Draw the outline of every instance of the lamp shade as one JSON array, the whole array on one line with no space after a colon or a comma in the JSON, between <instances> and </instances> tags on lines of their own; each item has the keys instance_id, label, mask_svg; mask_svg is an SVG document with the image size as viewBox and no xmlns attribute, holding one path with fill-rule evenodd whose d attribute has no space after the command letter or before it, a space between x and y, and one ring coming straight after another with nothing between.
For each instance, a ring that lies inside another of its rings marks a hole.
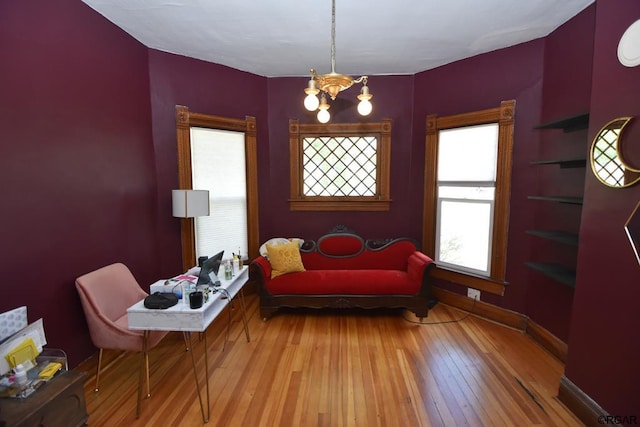
<instances>
[{"instance_id":1,"label":"lamp shade","mask_svg":"<svg viewBox=\"0 0 640 427\"><path fill-rule=\"evenodd\" d=\"M207 216L210 214L209 203L209 190L172 190L172 199L173 217L189 218L203 216Z\"/></svg>"}]
</instances>

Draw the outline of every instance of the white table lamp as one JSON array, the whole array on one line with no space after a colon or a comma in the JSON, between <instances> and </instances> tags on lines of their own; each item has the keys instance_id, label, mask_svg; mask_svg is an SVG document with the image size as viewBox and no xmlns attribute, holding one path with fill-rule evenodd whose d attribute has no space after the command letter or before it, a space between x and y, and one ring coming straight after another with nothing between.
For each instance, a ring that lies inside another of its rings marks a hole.
<instances>
[{"instance_id":1,"label":"white table lamp","mask_svg":"<svg viewBox=\"0 0 640 427\"><path fill-rule=\"evenodd\" d=\"M172 195L173 217L190 218L210 215L209 194L209 190L172 190Z\"/></svg>"}]
</instances>

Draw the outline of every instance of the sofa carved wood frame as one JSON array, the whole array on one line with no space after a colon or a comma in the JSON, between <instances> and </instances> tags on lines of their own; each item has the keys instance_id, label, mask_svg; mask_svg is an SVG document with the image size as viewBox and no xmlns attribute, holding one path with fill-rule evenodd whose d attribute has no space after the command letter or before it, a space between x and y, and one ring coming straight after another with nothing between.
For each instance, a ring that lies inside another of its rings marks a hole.
<instances>
[{"instance_id":1,"label":"sofa carved wood frame","mask_svg":"<svg viewBox=\"0 0 640 427\"><path fill-rule=\"evenodd\" d=\"M257 283L260 300L260 314L263 320L268 320L279 308L334 308L338 309L353 308L371 309L378 308L403 308L409 310L421 319L428 316L431 283L430 270L435 266L433 262L426 266L418 293L411 295L369 295L347 294L328 294L316 295L280 294L276 295L269 293L262 281L262 271L259 265L252 263L250 267L250 278ZM330 233L323 236L316 242L312 240L305 240L300 250L302 252L318 251L321 240L335 235L360 237L342 226L336 226ZM409 240L420 250L415 240L406 238L395 238L393 239L369 239L364 242L365 249L371 251L381 250L399 241Z\"/></svg>"}]
</instances>

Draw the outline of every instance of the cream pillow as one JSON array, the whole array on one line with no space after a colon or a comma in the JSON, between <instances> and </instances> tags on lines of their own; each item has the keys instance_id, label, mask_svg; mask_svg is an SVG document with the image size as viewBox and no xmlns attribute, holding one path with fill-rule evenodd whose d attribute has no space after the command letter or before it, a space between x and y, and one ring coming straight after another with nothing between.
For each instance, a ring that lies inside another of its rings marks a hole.
<instances>
[{"instance_id":1,"label":"cream pillow","mask_svg":"<svg viewBox=\"0 0 640 427\"><path fill-rule=\"evenodd\" d=\"M266 247L268 245L274 246L276 245L289 243L291 241L296 241L301 249L305 239L295 238L273 238L262 244L259 250L260 255L268 259L268 253Z\"/></svg>"},{"instance_id":2,"label":"cream pillow","mask_svg":"<svg viewBox=\"0 0 640 427\"><path fill-rule=\"evenodd\" d=\"M272 238L262 244L259 250L260 255L264 256L264 257L268 258L267 245L273 246L282 244L286 244L290 242L290 240L285 238Z\"/></svg>"},{"instance_id":3,"label":"cream pillow","mask_svg":"<svg viewBox=\"0 0 640 427\"><path fill-rule=\"evenodd\" d=\"M288 243L275 245L266 244L266 248L268 253L268 258L272 268L271 279L287 273L306 271L305 270L300 254L298 242L293 241Z\"/></svg>"}]
</instances>

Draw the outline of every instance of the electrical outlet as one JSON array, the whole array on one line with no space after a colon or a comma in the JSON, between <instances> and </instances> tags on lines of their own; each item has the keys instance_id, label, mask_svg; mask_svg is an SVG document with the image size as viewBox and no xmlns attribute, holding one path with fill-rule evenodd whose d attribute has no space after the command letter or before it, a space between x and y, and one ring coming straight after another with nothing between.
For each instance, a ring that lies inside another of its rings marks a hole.
<instances>
[{"instance_id":1,"label":"electrical outlet","mask_svg":"<svg viewBox=\"0 0 640 427\"><path fill-rule=\"evenodd\" d=\"M468 288L467 295L470 298L474 299L478 301L480 300L480 291L472 288Z\"/></svg>"}]
</instances>

